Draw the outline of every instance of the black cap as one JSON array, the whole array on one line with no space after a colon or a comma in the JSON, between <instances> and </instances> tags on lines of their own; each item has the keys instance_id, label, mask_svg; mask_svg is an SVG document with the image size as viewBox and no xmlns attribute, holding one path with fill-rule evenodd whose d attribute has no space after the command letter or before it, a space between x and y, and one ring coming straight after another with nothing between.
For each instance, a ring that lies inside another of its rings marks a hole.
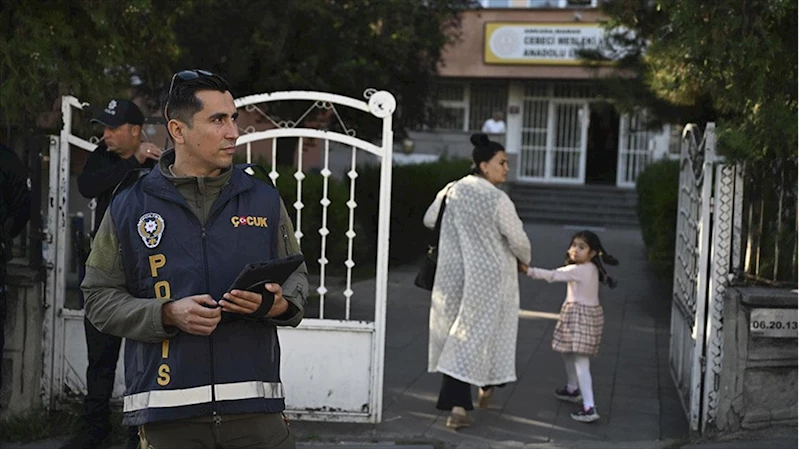
<instances>
[{"instance_id":1,"label":"black cap","mask_svg":"<svg viewBox=\"0 0 799 449\"><path fill-rule=\"evenodd\" d=\"M144 121L144 117L141 111L137 105L129 100L121 99L111 99L99 116L90 120L91 123L98 123L110 128L115 128L123 124L128 123L136 125L142 125Z\"/></svg>"}]
</instances>

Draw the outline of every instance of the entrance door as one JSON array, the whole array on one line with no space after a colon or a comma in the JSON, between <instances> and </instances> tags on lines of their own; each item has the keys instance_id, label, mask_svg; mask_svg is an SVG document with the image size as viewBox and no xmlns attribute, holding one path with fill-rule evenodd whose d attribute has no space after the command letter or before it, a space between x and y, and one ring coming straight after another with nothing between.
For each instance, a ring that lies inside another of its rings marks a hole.
<instances>
[{"instance_id":1,"label":"entrance door","mask_svg":"<svg viewBox=\"0 0 799 449\"><path fill-rule=\"evenodd\" d=\"M556 101L538 98L527 98L524 103L523 120L518 179L525 181L578 184L585 182L585 154L588 124L588 105L583 101Z\"/></svg>"},{"instance_id":2,"label":"entrance door","mask_svg":"<svg viewBox=\"0 0 799 449\"><path fill-rule=\"evenodd\" d=\"M620 118L619 133L619 151L617 175L617 186L633 188L639 175L651 161L654 147L654 140L658 132L647 127L647 118L646 111L640 110L630 114L625 114Z\"/></svg>"},{"instance_id":3,"label":"entrance door","mask_svg":"<svg viewBox=\"0 0 799 449\"><path fill-rule=\"evenodd\" d=\"M579 184L584 182L586 137L588 120L588 104L581 102L553 102L553 141L550 153L550 180L564 183Z\"/></svg>"},{"instance_id":4,"label":"entrance door","mask_svg":"<svg viewBox=\"0 0 799 449\"><path fill-rule=\"evenodd\" d=\"M585 180L587 184L596 184L615 185L616 179L618 152L618 136L620 116L612 105L606 102L590 103L590 123L588 131L586 158L586 173Z\"/></svg>"}]
</instances>

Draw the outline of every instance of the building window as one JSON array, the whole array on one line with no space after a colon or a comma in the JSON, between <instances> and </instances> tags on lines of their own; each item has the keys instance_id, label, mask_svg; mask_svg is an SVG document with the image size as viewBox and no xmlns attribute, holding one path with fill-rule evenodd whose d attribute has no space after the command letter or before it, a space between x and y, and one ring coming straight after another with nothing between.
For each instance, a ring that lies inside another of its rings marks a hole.
<instances>
[{"instance_id":1,"label":"building window","mask_svg":"<svg viewBox=\"0 0 799 449\"><path fill-rule=\"evenodd\" d=\"M495 112L500 112L504 115L507 109L508 93L508 87L507 83L500 84L488 83L474 83L470 85L469 106L469 130L481 130L484 122L488 119L492 117Z\"/></svg>"},{"instance_id":2,"label":"building window","mask_svg":"<svg viewBox=\"0 0 799 449\"><path fill-rule=\"evenodd\" d=\"M481 131L484 122L493 116L494 112L502 112L504 115L507 109L508 93L508 83L487 83L451 82L439 84L436 89L437 108L435 112L434 129L441 130L464 131Z\"/></svg>"},{"instance_id":3,"label":"building window","mask_svg":"<svg viewBox=\"0 0 799 449\"><path fill-rule=\"evenodd\" d=\"M435 113L435 124L433 128L441 130L463 130L465 126L467 114L468 104L466 97L468 86L463 83L442 83L437 86L436 91L437 107Z\"/></svg>"}]
</instances>

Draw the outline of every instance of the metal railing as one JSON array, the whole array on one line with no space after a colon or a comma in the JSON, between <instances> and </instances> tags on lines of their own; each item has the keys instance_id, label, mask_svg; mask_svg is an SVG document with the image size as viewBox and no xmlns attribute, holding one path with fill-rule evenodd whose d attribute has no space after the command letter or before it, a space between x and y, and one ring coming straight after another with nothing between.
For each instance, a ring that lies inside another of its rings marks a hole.
<instances>
[{"instance_id":1,"label":"metal railing","mask_svg":"<svg viewBox=\"0 0 799 449\"><path fill-rule=\"evenodd\" d=\"M774 286L797 286L797 160L783 160L754 163L747 163L745 167L745 185L743 207L742 241L743 249L743 277L750 282Z\"/></svg>"}]
</instances>

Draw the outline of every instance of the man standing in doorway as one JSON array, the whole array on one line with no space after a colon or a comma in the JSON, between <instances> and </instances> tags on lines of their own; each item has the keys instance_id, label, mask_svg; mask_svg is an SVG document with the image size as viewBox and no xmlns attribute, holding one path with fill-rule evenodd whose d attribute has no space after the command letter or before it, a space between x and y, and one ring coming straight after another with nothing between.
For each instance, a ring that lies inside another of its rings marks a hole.
<instances>
[{"instance_id":1,"label":"man standing in doorway","mask_svg":"<svg viewBox=\"0 0 799 449\"><path fill-rule=\"evenodd\" d=\"M259 293L228 288L245 265L301 253L286 208L275 187L232 165L239 131L236 122L238 113L225 79L204 70L186 70L174 74L164 101L164 115L175 148L164 153L154 170L114 197L96 235L82 288L86 296L87 317L101 330L125 338L126 387L123 424L139 426L142 447L165 448L213 448L288 449L296 447L282 413L285 408L284 391L280 376L280 346L276 326L298 326L303 316L308 288L307 271L304 262L282 284L268 283Z\"/></svg>"},{"instance_id":2,"label":"man standing in doorway","mask_svg":"<svg viewBox=\"0 0 799 449\"><path fill-rule=\"evenodd\" d=\"M503 111L495 111L492 117L485 121L482 127L482 132L488 134L504 134L506 131L506 125L503 119Z\"/></svg>"},{"instance_id":3,"label":"man standing in doorway","mask_svg":"<svg viewBox=\"0 0 799 449\"><path fill-rule=\"evenodd\" d=\"M104 126L103 140L89 156L83 170L77 180L79 192L86 198L96 200L95 227L90 231L93 236L105 213L115 189L130 171L142 168L152 168L163 151L151 142L142 142L144 116L137 105L126 99L112 99L100 114L90 121ZM85 318L84 323L88 355L87 382L87 394L84 400L84 430L65 445L61 449L101 449L110 447L111 440L110 399L113 393L115 374L122 338L100 332ZM127 449L137 448L139 441L137 427L128 427Z\"/></svg>"}]
</instances>

